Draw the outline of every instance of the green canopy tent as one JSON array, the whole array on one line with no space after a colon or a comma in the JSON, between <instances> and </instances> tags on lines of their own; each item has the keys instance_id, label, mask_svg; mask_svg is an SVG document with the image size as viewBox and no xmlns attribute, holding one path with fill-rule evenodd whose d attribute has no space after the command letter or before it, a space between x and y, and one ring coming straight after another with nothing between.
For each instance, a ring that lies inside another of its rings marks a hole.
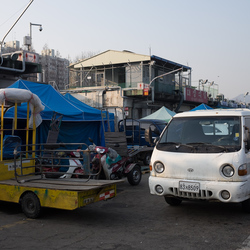
<instances>
[{"instance_id":1,"label":"green canopy tent","mask_svg":"<svg viewBox=\"0 0 250 250\"><path fill-rule=\"evenodd\" d=\"M163 106L160 109L149 115L145 117L141 118L141 120L148 119L153 119L162 120L166 122L169 122L170 120L176 113Z\"/></svg>"}]
</instances>

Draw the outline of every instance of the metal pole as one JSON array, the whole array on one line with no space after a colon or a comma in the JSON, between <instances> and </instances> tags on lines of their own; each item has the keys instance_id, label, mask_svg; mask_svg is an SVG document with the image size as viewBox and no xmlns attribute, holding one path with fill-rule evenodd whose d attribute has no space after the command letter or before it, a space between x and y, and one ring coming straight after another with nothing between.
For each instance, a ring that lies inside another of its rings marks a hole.
<instances>
[{"instance_id":1,"label":"metal pole","mask_svg":"<svg viewBox=\"0 0 250 250\"><path fill-rule=\"evenodd\" d=\"M149 84L149 89L150 87L152 91L151 96L152 94L152 101L154 104L154 86L151 86L152 82L158 78L163 77L163 76L171 74L178 71L183 70L183 68L179 68L179 69L174 70L163 74L155 77L151 80Z\"/></svg>"},{"instance_id":2,"label":"metal pole","mask_svg":"<svg viewBox=\"0 0 250 250\"><path fill-rule=\"evenodd\" d=\"M32 39L32 23L30 23L30 45L28 45L28 51L31 51Z\"/></svg>"},{"instance_id":3,"label":"metal pole","mask_svg":"<svg viewBox=\"0 0 250 250\"><path fill-rule=\"evenodd\" d=\"M28 50L31 51L32 41L32 26L40 26L40 31L42 31L42 24L40 24L30 23L30 46L28 46Z\"/></svg>"}]
</instances>

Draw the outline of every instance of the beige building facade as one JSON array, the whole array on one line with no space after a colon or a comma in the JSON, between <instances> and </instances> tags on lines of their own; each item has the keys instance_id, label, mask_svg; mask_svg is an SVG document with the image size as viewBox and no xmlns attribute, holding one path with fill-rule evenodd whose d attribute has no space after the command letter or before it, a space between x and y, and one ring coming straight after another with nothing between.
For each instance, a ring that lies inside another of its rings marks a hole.
<instances>
[{"instance_id":1,"label":"beige building facade","mask_svg":"<svg viewBox=\"0 0 250 250\"><path fill-rule=\"evenodd\" d=\"M115 105L126 109L128 117L137 119L143 117L164 106L174 111L180 111L189 110L194 104L185 103L183 97L183 91L185 87L191 88L191 68L162 58L157 56L153 56L137 54L129 51L121 51L109 50L89 58L78 62L74 64L70 65L70 82L67 91L83 102L91 106L99 109L106 108L112 109Z\"/></svg>"}]
</instances>

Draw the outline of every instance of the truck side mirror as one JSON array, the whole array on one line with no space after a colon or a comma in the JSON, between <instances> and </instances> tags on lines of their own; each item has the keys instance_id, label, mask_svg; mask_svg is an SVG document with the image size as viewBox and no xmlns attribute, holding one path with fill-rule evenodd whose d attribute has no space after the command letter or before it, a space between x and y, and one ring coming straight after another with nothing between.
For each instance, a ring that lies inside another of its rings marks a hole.
<instances>
[{"instance_id":1,"label":"truck side mirror","mask_svg":"<svg viewBox=\"0 0 250 250\"><path fill-rule=\"evenodd\" d=\"M149 144L153 144L152 137L152 132L150 126L149 128L145 130L145 142L146 140Z\"/></svg>"},{"instance_id":2,"label":"truck side mirror","mask_svg":"<svg viewBox=\"0 0 250 250\"><path fill-rule=\"evenodd\" d=\"M161 133L160 132L157 128L156 128L154 132L156 134L157 134L159 137Z\"/></svg>"}]
</instances>

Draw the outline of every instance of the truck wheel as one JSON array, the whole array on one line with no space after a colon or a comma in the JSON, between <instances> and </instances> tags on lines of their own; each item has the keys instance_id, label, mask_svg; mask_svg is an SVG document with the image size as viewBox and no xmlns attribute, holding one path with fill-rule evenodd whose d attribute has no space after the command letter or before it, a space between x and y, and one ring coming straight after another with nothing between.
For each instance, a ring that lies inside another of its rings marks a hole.
<instances>
[{"instance_id":1,"label":"truck wheel","mask_svg":"<svg viewBox=\"0 0 250 250\"><path fill-rule=\"evenodd\" d=\"M146 153L144 158L143 161L144 165L149 166L151 158L151 153Z\"/></svg>"},{"instance_id":2,"label":"truck wheel","mask_svg":"<svg viewBox=\"0 0 250 250\"><path fill-rule=\"evenodd\" d=\"M182 202L182 200L177 198L171 197L164 197L166 202L170 205L173 206L177 206L181 204Z\"/></svg>"},{"instance_id":3,"label":"truck wheel","mask_svg":"<svg viewBox=\"0 0 250 250\"><path fill-rule=\"evenodd\" d=\"M242 210L245 212L250 213L250 199L248 199L246 200L241 203L242 205Z\"/></svg>"},{"instance_id":4,"label":"truck wheel","mask_svg":"<svg viewBox=\"0 0 250 250\"><path fill-rule=\"evenodd\" d=\"M136 165L128 174L127 178L129 183L134 186L134 185L138 185L140 183L142 174L141 171L141 170L140 166Z\"/></svg>"},{"instance_id":5,"label":"truck wheel","mask_svg":"<svg viewBox=\"0 0 250 250\"><path fill-rule=\"evenodd\" d=\"M21 202L21 205L23 213L27 216L26 217L34 219L40 216L41 212L41 207L40 202L38 198L34 193L30 192L23 195Z\"/></svg>"}]
</instances>

